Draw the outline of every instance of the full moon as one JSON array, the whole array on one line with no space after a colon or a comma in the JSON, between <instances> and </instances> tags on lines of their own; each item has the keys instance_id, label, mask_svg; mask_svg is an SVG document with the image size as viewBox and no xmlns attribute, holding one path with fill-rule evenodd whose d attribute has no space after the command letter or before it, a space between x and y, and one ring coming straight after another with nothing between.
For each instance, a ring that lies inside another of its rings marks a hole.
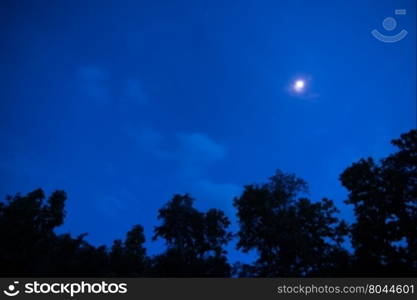
<instances>
[{"instance_id":1,"label":"full moon","mask_svg":"<svg viewBox=\"0 0 417 300\"><path fill-rule=\"evenodd\" d=\"M305 81L301 79L297 79L299 80L296 80L293 86L294 90L297 92L302 92L304 90L305 86Z\"/></svg>"}]
</instances>

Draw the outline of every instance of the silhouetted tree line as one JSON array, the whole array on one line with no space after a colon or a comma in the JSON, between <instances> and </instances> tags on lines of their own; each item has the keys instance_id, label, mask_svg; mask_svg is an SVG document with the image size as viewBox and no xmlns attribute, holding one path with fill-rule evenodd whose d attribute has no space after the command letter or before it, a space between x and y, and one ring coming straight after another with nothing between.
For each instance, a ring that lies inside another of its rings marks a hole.
<instances>
[{"instance_id":1,"label":"silhouetted tree line","mask_svg":"<svg viewBox=\"0 0 417 300\"><path fill-rule=\"evenodd\" d=\"M175 196L159 210L160 225L154 229L154 239L164 239L166 243L166 252L151 257L146 254L143 226L137 224L127 233L124 240L115 240L110 248L103 246L95 247L84 240L85 234L74 238L68 234L57 234L53 230L64 223L66 195L64 191L56 191L46 199L42 190L38 189L24 196L8 196L4 202L0 202L0 271L2 276L50 276L83 277L87 276L152 277L222 277L239 276L243 277L354 276L417 276L417 130L412 130L392 142L397 148L396 152L379 161L370 158L362 159L348 167L340 176L341 183L349 192L346 203L354 207L354 220L351 225L337 217L338 211L332 200L326 198L315 203L306 197L307 183L293 174L288 174L278 171L266 183L247 185L241 195L234 199L239 225L237 234L229 231L230 221L221 210L211 209L206 212L199 211L193 205L194 200L188 194ZM237 248L244 252L256 250L257 260L251 265L237 263L232 266L228 261L225 247L233 238L237 238ZM346 245L347 241L351 241L351 247Z\"/></svg>"}]
</instances>

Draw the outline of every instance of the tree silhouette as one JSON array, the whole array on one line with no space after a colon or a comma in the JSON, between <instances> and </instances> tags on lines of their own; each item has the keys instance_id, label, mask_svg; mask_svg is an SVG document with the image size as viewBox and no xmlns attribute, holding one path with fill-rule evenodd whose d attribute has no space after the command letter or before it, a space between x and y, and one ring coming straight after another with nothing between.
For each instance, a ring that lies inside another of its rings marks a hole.
<instances>
[{"instance_id":1,"label":"tree silhouette","mask_svg":"<svg viewBox=\"0 0 417 300\"><path fill-rule=\"evenodd\" d=\"M194 199L187 194L183 195L176 195L162 208L159 211L158 219L162 221L161 225L155 228L155 232L154 239L161 238L165 239L167 247L167 251L161 255L155 257L153 269L155 276L194 277L226 277L230 275L230 267L227 262L226 253L223 247L230 241L231 235L227 230L230 222L223 212L216 209L212 209L205 213L200 212L193 207Z\"/></svg>"},{"instance_id":2,"label":"tree silhouette","mask_svg":"<svg viewBox=\"0 0 417 300\"><path fill-rule=\"evenodd\" d=\"M350 226L336 216L338 211L331 200L325 198L315 203L307 198L307 183L294 175L278 171L267 183L247 185L241 195L234 199L239 224L237 248L245 252L255 250L259 256L253 264L235 263L233 273L243 277L342 276L387 276L391 277L414 276L417 272L417 130L412 130L391 142L398 150L378 162L372 158L362 159L348 167L340 176L341 183L349 192L346 204L353 205L355 218ZM146 255L144 230L141 225L134 225L123 240L115 240L110 250L103 246L91 246L85 239L86 233L73 238L70 234L56 234L55 230L63 224L66 214L65 210L66 194L62 191L55 191L47 199L41 188L24 195L7 196L0 204L0 276L51 277L142 277L229 277L232 273L225 248L233 236L229 230L230 221L221 210L211 209L203 213L194 207L194 199L187 195L176 195L159 210L158 218L161 224L155 228L153 239L165 239L166 251L150 258ZM346 236L350 237L354 252L350 255L343 245Z\"/></svg>"},{"instance_id":3,"label":"tree silhouette","mask_svg":"<svg viewBox=\"0 0 417 300\"><path fill-rule=\"evenodd\" d=\"M6 201L0 204L0 237L2 241L0 248L0 274L5 276L105 276L109 274L107 250L104 246L96 248L84 241L85 234L73 239L69 234L56 235L54 229L63 223L65 216L65 208L66 194L62 191L55 191L45 202L45 194L40 188L24 196L18 195L6 197Z\"/></svg>"},{"instance_id":4,"label":"tree silhouette","mask_svg":"<svg viewBox=\"0 0 417 300\"><path fill-rule=\"evenodd\" d=\"M372 158L362 159L345 170L340 177L342 184L350 191L346 203L353 205L356 219L351 228L352 243L355 250L355 269L360 274L375 275L375 274L391 276L395 274L411 274L417 270L417 130L412 130L391 143L397 147L398 151L377 163Z\"/></svg>"},{"instance_id":5,"label":"tree silhouette","mask_svg":"<svg viewBox=\"0 0 417 300\"><path fill-rule=\"evenodd\" d=\"M307 191L307 183L293 175L277 171L268 183L259 185L248 185L241 196L235 199L234 204L237 210L240 228L238 233L239 239L237 247L245 252L252 250L257 250L259 256L254 266L245 266L242 275L247 275L264 277L287 276L310 276L324 272L336 271L336 262L343 258L347 261L347 255L341 245L347 232L345 223L338 220L334 215L337 211L331 200L324 199L320 202L313 203L306 198L297 197Z\"/></svg>"},{"instance_id":6,"label":"tree silhouette","mask_svg":"<svg viewBox=\"0 0 417 300\"><path fill-rule=\"evenodd\" d=\"M53 248L55 239L54 228L62 224L65 214L63 207L66 199L66 194L62 191L56 191L45 201L45 196L42 190L38 189L24 196L18 194L14 197L8 196L5 203L0 203L0 234L2 242L0 249L0 258L1 272L8 274L21 274L42 273L44 269L45 259L44 251Z\"/></svg>"},{"instance_id":7,"label":"tree silhouette","mask_svg":"<svg viewBox=\"0 0 417 300\"><path fill-rule=\"evenodd\" d=\"M115 240L111 249L110 256L110 262L112 274L116 276L120 276L137 277L144 276L146 271L147 271L148 259L146 255L146 250L143 245L145 241L144 231L142 225L136 225L126 234L126 238L124 242L120 240Z\"/></svg>"}]
</instances>

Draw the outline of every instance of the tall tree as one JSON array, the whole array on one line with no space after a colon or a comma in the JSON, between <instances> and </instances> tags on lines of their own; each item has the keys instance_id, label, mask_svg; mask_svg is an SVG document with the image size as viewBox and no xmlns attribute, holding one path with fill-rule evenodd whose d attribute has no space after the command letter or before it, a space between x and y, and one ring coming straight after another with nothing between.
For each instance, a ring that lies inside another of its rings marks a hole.
<instances>
[{"instance_id":1,"label":"tall tree","mask_svg":"<svg viewBox=\"0 0 417 300\"><path fill-rule=\"evenodd\" d=\"M110 262L112 274L115 276L121 276L138 277L145 276L146 270L147 272L148 259L146 255L146 250L144 246L145 240L144 231L142 225L135 225L126 235L125 241L115 240L110 252Z\"/></svg>"},{"instance_id":2,"label":"tall tree","mask_svg":"<svg viewBox=\"0 0 417 300\"><path fill-rule=\"evenodd\" d=\"M115 267L113 250L110 257L105 246L96 247L91 245L84 240L86 233L74 238L67 234L56 235L55 229L64 223L66 194L62 191L57 191L51 194L49 198L45 199L45 194L40 188L23 196L19 194L12 196L8 196L4 202L0 202L0 275L7 276L29 276L100 277L112 275L117 276L139 276L144 273L145 256L143 228L138 225L128 232L123 248L121 263Z\"/></svg>"},{"instance_id":3,"label":"tall tree","mask_svg":"<svg viewBox=\"0 0 417 300\"><path fill-rule=\"evenodd\" d=\"M238 234L238 248L245 252L256 250L259 256L254 266L245 266L244 273L252 272L251 276L269 277L282 276L304 276L334 272L341 259L346 263L347 255L342 248L343 237L346 233L346 225L335 217L337 211L332 201L327 199L314 203L307 199L299 196L307 191L307 184L302 180L291 174L286 174L278 170L275 175L271 177L268 183L257 185L248 185L241 196L235 199L234 204L236 208L240 227Z\"/></svg>"},{"instance_id":4,"label":"tall tree","mask_svg":"<svg viewBox=\"0 0 417 300\"><path fill-rule=\"evenodd\" d=\"M205 213L199 211L193 207L194 199L187 194L183 195L175 195L172 200L159 210L158 220L161 220L161 225L155 228L155 232L154 239L161 238L165 239L167 247L167 251L161 255L154 257L154 272L155 276L197 276L199 277L210 276L228 277L230 273L230 267L227 262L224 247L231 239L231 235L227 230L230 222L223 212L216 209L212 209Z\"/></svg>"},{"instance_id":5,"label":"tall tree","mask_svg":"<svg viewBox=\"0 0 417 300\"><path fill-rule=\"evenodd\" d=\"M44 269L45 250L53 249L55 238L54 228L61 225L65 216L64 205L66 198L64 191L55 191L45 202L45 197L44 193L40 188L29 193L25 196L18 195L6 197L6 201L0 204L0 237L1 241L0 252L0 264L1 268L0 272L10 274L23 274L42 273Z\"/></svg>"},{"instance_id":6,"label":"tall tree","mask_svg":"<svg viewBox=\"0 0 417 300\"><path fill-rule=\"evenodd\" d=\"M348 189L349 193L346 203L353 205L356 219L351 228L352 242L355 252L357 272L361 274L382 274L391 275L396 273L401 274L409 274L417 271L417 130L412 130L404 134L398 139L393 140L392 144L398 148L396 152L378 162L371 158L362 159L345 170L340 177L342 184Z\"/></svg>"}]
</instances>

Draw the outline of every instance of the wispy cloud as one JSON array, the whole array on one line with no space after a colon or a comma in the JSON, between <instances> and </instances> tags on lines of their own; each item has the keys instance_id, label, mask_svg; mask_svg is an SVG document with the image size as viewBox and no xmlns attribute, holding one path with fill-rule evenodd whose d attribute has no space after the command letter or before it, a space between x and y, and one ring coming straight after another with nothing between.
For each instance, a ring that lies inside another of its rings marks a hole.
<instances>
[{"instance_id":1,"label":"wispy cloud","mask_svg":"<svg viewBox=\"0 0 417 300\"><path fill-rule=\"evenodd\" d=\"M104 68L95 66L81 66L77 72L77 80L81 95L94 103L101 104L113 104L122 112L128 113L133 112L137 113L138 107L146 103L148 99L145 89L141 80L135 77L117 78L112 77L110 72ZM121 83L118 85L111 82L112 80Z\"/></svg>"},{"instance_id":2,"label":"wispy cloud","mask_svg":"<svg viewBox=\"0 0 417 300\"><path fill-rule=\"evenodd\" d=\"M200 179L193 182L190 186L190 193L199 200L200 205L205 209L214 208L219 208L225 211L228 216L234 218L233 199L241 193L243 188L237 185L229 183L219 183L206 179Z\"/></svg>"},{"instance_id":3,"label":"wispy cloud","mask_svg":"<svg viewBox=\"0 0 417 300\"><path fill-rule=\"evenodd\" d=\"M203 133L179 133L171 137L165 136L160 132L150 127L138 129L131 127L127 127L124 131L126 135L134 141L139 150L147 152L157 157L171 160L177 163L181 174L194 177L199 174L212 164L224 158L226 152L226 148ZM173 140L169 147L164 146L164 141Z\"/></svg>"},{"instance_id":4,"label":"wispy cloud","mask_svg":"<svg viewBox=\"0 0 417 300\"><path fill-rule=\"evenodd\" d=\"M124 130L125 134L133 141L138 148L139 151L147 153L160 159L171 159L175 154L164 149L162 145L164 137L160 132L152 128L148 127L142 128L137 130L133 127L126 127Z\"/></svg>"},{"instance_id":5,"label":"wispy cloud","mask_svg":"<svg viewBox=\"0 0 417 300\"><path fill-rule=\"evenodd\" d=\"M208 175L208 169L226 157L226 147L205 134L200 132L188 133L178 133L172 136L165 136L159 132L151 128L145 128L137 131L131 128L125 132L129 136L134 140L139 150L147 152L155 158L160 159L164 159L176 165L175 178L181 190L172 192L187 192L197 199L200 207L206 209L215 207L223 209L231 218L233 214L233 208L232 204L234 197L239 195L241 191L241 187L232 183L218 182L211 180ZM170 149L165 145L170 144ZM167 144L167 140L173 141Z\"/></svg>"},{"instance_id":6,"label":"wispy cloud","mask_svg":"<svg viewBox=\"0 0 417 300\"><path fill-rule=\"evenodd\" d=\"M181 170L182 175L189 177L189 176L193 177L202 175L203 171L212 164L224 158L226 151L225 147L202 133L182 134L177 135L178 143L178 147L176 150L176 159L178 160Z\"/></svg>"}]
</instances>

